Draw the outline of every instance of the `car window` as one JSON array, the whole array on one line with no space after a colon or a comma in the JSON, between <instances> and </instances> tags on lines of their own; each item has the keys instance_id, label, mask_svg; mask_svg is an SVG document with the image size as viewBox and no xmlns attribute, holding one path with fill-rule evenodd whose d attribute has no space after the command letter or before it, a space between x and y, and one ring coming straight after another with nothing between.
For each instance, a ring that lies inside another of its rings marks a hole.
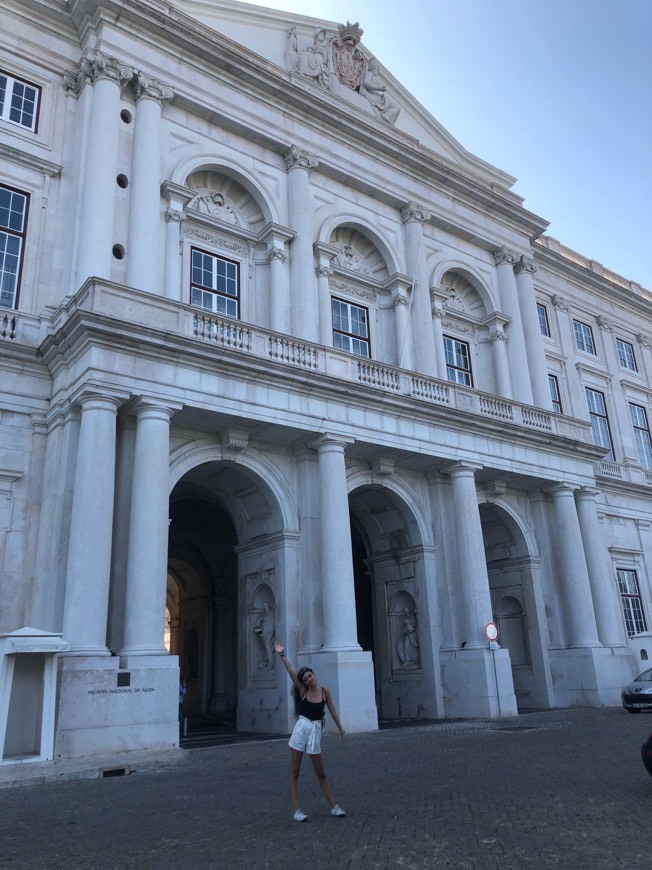
<instances>
[{"instance_id":1,"label":"car window","mask_svg":"<svg viewBox=\"0 0 652 870\"><path fill-rule=\"evenodd\" d=\"M652 668L645 671L638 676L635 681L638 682L648 682L652 681Z\"/></svg>"}]
</instances>

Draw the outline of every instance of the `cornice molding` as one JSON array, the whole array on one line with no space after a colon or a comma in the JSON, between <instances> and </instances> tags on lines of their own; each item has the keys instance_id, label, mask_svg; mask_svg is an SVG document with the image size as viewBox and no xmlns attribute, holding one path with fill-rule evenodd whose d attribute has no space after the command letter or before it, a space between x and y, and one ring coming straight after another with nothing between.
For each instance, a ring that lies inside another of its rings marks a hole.
<instances>
[{"instance_id":1,"label":"cornice molding","mask_svg":"<svg viewBox=\"0 0 652 870\"><path fill-rule=\"evenodd\" d=\"M16 164L36 171L51 177L58 177L62 172L64 168L60 165L43 159L2 142L0 142L0 161L4 161Z\"/></svg>"}]
</instances>

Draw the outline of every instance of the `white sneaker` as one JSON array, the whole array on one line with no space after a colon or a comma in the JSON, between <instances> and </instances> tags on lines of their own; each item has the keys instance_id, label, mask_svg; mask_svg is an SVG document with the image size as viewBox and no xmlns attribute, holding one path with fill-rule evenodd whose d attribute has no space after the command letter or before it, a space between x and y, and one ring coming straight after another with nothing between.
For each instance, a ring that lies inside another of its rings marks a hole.
<instances>
[{"instance_id":1,"label":"white sneaker","mask_svg":"<svg viewBox=\"0 0 652 870\"><path fill-rule=\"evenodd\" d=\"M307 814L300 809L297 809L294 814L293 819L298 822L302 822L306 821L308 817Z\"/></svg>"},{"instance_id":2,"label":"white sneaker","mask_svg":"<svg viewBox=\"0 0 652 870\"><path fill-rule=\"evenodd\" d=\"M331 810L331 815L338 817L344 817L346 814L344 810L338 805L335 805Z\"/></svg>"}]
</instances>

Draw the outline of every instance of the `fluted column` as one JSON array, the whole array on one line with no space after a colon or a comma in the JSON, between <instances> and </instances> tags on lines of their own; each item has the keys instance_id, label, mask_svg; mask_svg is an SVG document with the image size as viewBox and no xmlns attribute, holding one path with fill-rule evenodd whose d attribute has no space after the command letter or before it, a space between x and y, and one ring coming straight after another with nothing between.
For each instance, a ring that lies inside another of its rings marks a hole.
<instances>
[{"instance_id":1,"label":"fluted column","mask_svg":"<svg viewBox=\"0 0 652 870\"><path fill-rule=\"evenodd\" d=\"M514 266L520 308L534 404L538 407L552 411L552 400L548 376L548 370L536 305L536 299L533 282L533 274L539 267L531 260L521 256Z\"/></svg>"},{"instance_id":2,"label":"fluted column","mask_svg":"<svg viewBox=\"0 0 652 870\"><path fill-rule=\"evenodd\" d=\"M309 176L319 165L317 157L293 146L285 157L288 173L288 203L290 225L297 231L290 249L291 313L292 334L297 337L318 343L320 337L319 312L314 266L313 247L314 225L313 204Z\"/></svg>"},{"instance_id":3,"label":"fluted column","mask_svg":"<svg viewBox=\"0 0 652 870\"><path fill-rule=\"evenodd\" d=\"M118 157L118 141L120 118L120 97L122 88L131 80L134 72L132 68L98 52L92 58L85 61L93 83L93 91L81 189L81 199L77 256L77 284L81 285L90 276L109 278L111 272Z\"/></svg>"},{"instance_id":4,"label":"fluted column","mask_svg":"<svg viewBox=\"0 0 652 870\"><path fill-rule=\"evenodd\" d=\"M116 445L116 415L120 401L113 397L89 393L80 397L81 417L71 517L63 623L63 637L71 646L71 655L109 655L106 645L111 553Z\"/></svg>"},{"instance_id":5,"label":"fluted column","mask_svg":"<svg viewBox=\"0 0 652 870\"><path fill-rule=\"evenodd\" d=\"M357 633L350 519L344 451L348 441L324 434L310 444L318 450L320 501L321 568L324 628L324 644L321 651L361 650L357 640Z\"/></svg>"},{"instance_id":6,"label":"fluted column","mask_svg":"<svg viewBox=\"0 0 652 870\"><path fill-rule=\"evenodd\" d=\"M510 366L512 387L515 400L526 404L533 404L533 397L524 335L518 296L518 291L513 267L518 255L514 252L503 247L494 252L494 259L496 264L499 290L503 311L510 319L507 338L507 350Z\"/></svg>"},{"instance_id":7,"label":"fluted column","mask_svg":"<svg viewBox=\"0 0 652 870\"><path fill-rule=\"evenodd\" d=\"M412 356L415 370L424 375L436 376L437 372L431 309L429 284L426 271L426 259L423 226L428 217L427 212L411 201L401 211L401 216L404 226L406 249L406 257L408 273L413 282L411 305L411 319L413 346Z\"/></svg>"},{"instance_id":8,"label":"fluted column","mask_svg":"<svg viewBox=\"0 0 652 870\"><path fill-rule=\"evenodd\" d=\"M141 401L135 410L137 421L128 548L123 647L120 655L166 654L163 642L166 598L167 555L169 504L169 421L177 409Z\"/></svg>"},{"instance_id":9,"label":"fluted column","mask_svg":"<svg viewBox=\"0 0 652 870\"><path fill-rule=\"evenodd\" d=\"M567 639L570 647L581 647L598 646L599 642L590 584L577 509L575 503L573 487L567 484L560 484L548 490L552 494L561 584L562 602L566 615Z\"/></svg>"},{"instance_id":10,"label":"fluted column","mask_svg":"<svg viewBox=\"0 0 652 870\"><path fill-rule=\"evenodd\" d=\"M622 646L625 642L622 623L620 602L615 580L610 571L611 560L600 531L595 500L598 491L582 486L575 494L578 515L596 619L598 635L602 644L608 646Z\"/></svg>"},{"instance_id":11,"label":"fluted column","mask_svg":"<svg viewBox=\"0 0 652 870\"><path fill-rule=\"evenodd\" d=\"M486 626L492 619L492 612L482 530L475 483L475 471L479 466L463 462L458 462L446 469L452 481L453 514L456 532L458 561L465 630L465 649L478 648L486 648L487 643L484 631Z\"/></svg>"},{"instance_id":12,"label":"fluted column","mask_svg":"<svg viewBox=\"0 0 652 870\"><path fill-rule=\"evenodd\" d=\"M160 268L159 237L161 211L160 194L161 113L163 107L173 96L173 90L142 73L138 73L135 86L137 102L133 150L126 280L128 285L153 293L160 293L158 277Z\"/></svg>"}]
</instances>

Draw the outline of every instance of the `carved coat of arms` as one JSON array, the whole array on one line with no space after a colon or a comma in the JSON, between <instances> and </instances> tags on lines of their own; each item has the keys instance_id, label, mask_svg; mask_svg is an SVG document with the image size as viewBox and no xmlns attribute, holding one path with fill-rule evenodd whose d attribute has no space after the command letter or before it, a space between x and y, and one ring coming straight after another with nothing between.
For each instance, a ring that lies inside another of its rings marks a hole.
<instances>
[{"instance_id":1,"label":"carved coat of arms","mask_svg":"<svg viewBox=\"0 0 652 870\"><path fill-rule=\"evenodd\" d=\"M352 89L356 89L359 87L366 63L364 54L357 46L363 34L363 30L359 28L358 23L352 24L348 21L346 25L339 25L339 37L334 38L331 43L332 57L334 70L340 83Z\"/></svg>"}]
</instances>

